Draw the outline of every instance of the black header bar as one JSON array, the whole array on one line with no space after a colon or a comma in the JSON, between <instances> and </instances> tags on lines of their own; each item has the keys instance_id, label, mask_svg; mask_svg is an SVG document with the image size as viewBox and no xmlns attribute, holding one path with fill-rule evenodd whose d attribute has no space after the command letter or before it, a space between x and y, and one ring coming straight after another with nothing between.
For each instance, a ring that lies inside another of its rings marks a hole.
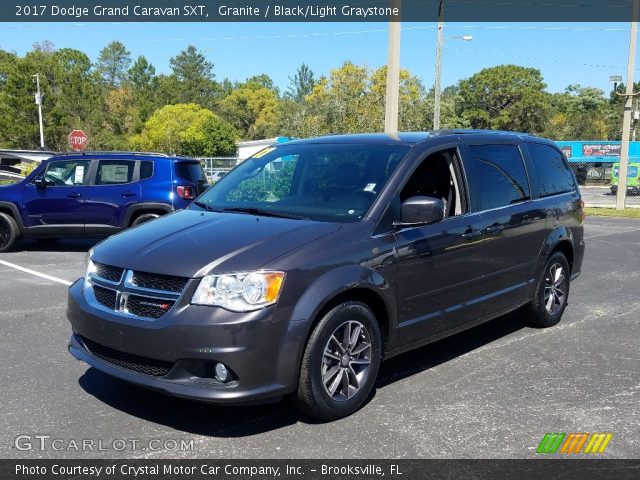
<instances>
[{"instance_id":1,"label":"black header bar","mask_svg":"<svg viewBox=\"0 0 640 480\"><path fill-rule=\"evenodd\" d=\"M368 0L339 1L291 0L128 0L3 0L0 4L0 22L352 22L382 22L392 21L415 22L434 22L438 20L439 0ZM447 22L600 22L630 22L632 14L632 0L444 0L445 18Z\"/></svg>"}]
</instances>

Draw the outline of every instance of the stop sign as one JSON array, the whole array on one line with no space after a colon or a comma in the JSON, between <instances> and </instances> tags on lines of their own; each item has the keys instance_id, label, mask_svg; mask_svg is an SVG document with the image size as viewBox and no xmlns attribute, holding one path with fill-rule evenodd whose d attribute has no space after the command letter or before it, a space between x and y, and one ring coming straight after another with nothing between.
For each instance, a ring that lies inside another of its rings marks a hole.
<instances>
[{"instance_id":1,"label":"stop sign","mask_svg":"<svg viewBox=\"0 0 640 480\"><path fill-rule=\"evenodd\" d=\"M68 137L68 143L72 150L77 151L81 151L86 149L87 145L87 136L84 131L80 130L73 130Z\"/></svg>"}]
</instances>

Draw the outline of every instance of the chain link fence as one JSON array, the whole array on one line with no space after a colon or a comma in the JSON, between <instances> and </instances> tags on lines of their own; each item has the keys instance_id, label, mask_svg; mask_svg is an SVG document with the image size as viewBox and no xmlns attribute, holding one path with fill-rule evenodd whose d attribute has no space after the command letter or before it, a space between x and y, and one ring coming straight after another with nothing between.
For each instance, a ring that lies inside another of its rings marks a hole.
<instances>
[{"instance_id":1,"label":"chain link fence","mask_svg":"<svg viewBox=\"0 0 640 480\"><path fill-rule=\"evenodd\" d=\"M239 157L200 157L199 159L202 164L210 183L215 183L240 162Z\"/></svg>"}]
</instances>

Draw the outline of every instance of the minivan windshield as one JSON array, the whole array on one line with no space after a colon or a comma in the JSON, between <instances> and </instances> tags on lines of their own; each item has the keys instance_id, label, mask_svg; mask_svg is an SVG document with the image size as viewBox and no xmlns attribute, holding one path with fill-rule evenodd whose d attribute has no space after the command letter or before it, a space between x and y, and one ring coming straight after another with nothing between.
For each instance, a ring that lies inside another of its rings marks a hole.
<instances>
[{"instance_id":1,"label":"minivan windshield","mask_svg":"<svg viewBox=\"0 0 640 480\"><path fill-rule=\"evenodd\" d=\"M401 161L411 148L407 145L354 144L294 144L266 148L245 161L221 179L194 202L194 208L290 218L305 218L321 221L354 222L363 218Z\"/></svg>"}]
</instances>

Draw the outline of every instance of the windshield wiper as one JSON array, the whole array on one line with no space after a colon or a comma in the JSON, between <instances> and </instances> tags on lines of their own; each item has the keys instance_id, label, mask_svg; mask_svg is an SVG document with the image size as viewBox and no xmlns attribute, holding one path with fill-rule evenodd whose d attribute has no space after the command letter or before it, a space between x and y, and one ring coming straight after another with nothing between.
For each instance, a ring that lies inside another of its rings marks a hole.
<instances>
[{"instance_id":1,"label":"windshield wiper","mask_svg":"<svg viewBox=\"0 0 640 480\"><path fill-rule=\"evenodd\" d=\"M208 211L215 212L220 212L220 210L216 209L205 203L200 201L193 201L192 203L199 207Z\"/></svg>"},{"instance_id":2,"label":"windshield wiper","mask_svg":"<svg viewBox=\"0 0 640 480\"><path fill-rule=\"evenodd\" d=\"M290 214L278 212L252 207L233 207L224 209L221 211L228 212L232 212L245 213L253 215L262 216L300 220L306 219L306 217Z\"/></svg>"}]
</instances>

